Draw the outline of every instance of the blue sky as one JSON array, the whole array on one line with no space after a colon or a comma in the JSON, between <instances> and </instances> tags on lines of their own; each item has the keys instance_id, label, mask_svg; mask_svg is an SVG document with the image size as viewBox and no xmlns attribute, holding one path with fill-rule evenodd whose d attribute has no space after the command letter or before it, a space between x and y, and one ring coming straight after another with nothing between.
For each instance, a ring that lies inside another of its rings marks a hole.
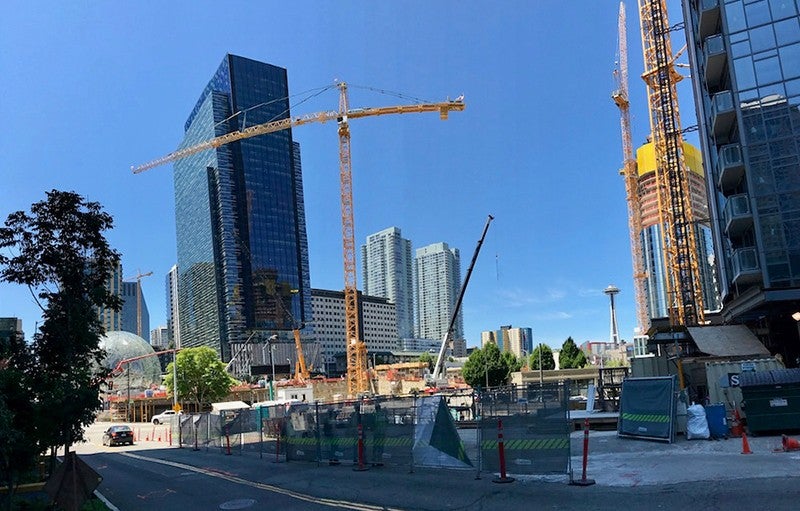
<instances>
[{"instance_id":1,"label":"blue sky","mask_svg":"<svg viewBox=\"0 0 800 511\"><path fill-rule=\"evenodd\" d=\"M181 139L184 122L225 53L233 53L288 68L290 94L298 94L343 80L351 84L351 107L394 105L406 101L361 87L382 89L433 102L465 94L466 109L442 123L435 114L360 119L351 123L356 233L356 245L363 244L367 235L397 225L416 248L442 241L461 250L464 273L488 214L495 216L463 302L467 345L479 345L480 332L508 324L533 328L534 340L558 347L570 335L578 342L609 339L609 306L602 290L611 283L619 287L618 318L622 338L632 338L634 309L624 186L618 171L622 161L618 112L610 98L616 54L618 1L611 0L471 2L456 1L346 2L67 2L8 1L0 19L1 135L0 181L4 189L0 218L43 199L48 189L73 190L103 205L116 219L109 240L122 253L125 276L152 271L155 275L141 280L153 327L165 323L165 275L176 260L172 167L166 165L135 176L129 168L173 151ZM338 151L335 125L306 125L294 130L294 139L301 144L312 282L315 288L343 288L339 208ZM628 37L634 145L642 143L649 131L636 1L628 0ZM21 316L27 336L41 317L27 290L0 283L0 316ZM334 89L294 108L294 115L338 108ZM680 88L684 127L695 123L689 85ZM669 2L671 24L681 21L679 1Z\"/></svg>"}]
</instances>

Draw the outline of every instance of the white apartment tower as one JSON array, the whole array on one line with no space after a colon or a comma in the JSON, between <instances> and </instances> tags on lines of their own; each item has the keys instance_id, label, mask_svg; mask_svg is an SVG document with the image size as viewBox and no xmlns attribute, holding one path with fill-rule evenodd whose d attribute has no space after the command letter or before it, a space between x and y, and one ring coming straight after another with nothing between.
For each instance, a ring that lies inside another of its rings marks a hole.
<instances>
[{"instance_id":1,"label":"white apartment tower","mask_svg":"<svg viewBox=\"0 0 800 511\"><path fill-rule=\"evenodd\" d=\"M367 237L366 244L361 246L363 291L365 295L387 298L396 305L397 325L397 333L400 338L411 338L414 334L413 305L413 283L411 241L402 237L400 228L390 227Z\"/></svg>"},{"instance_id":2,"label":"white apartment tower","mask_svg":"<svg viewBox=\"0 0 800 511\"><path fill-rule=\"evenodd\" d=\"M460 292L461 278L459 249L450 249L447 243L441 242L417 249L415 255L414 270L416 289L415 303L416 337L428 339L442 339L446 332ZM459 310L450 339L463 339L463 315Z\"/></svg>"}]
</instances>

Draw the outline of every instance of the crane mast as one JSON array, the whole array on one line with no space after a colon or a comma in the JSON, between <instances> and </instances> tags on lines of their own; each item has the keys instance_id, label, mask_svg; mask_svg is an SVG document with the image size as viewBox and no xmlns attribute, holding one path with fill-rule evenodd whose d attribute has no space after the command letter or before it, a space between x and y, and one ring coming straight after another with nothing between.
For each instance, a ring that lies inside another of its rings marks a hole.
<instances>
[{"instance_id":1,"label":"crane mast","mask_svg":"<svg viewBox=\"0 0 800 511\"><path fill-rule=\"evenodd\" d=\"M667 308L671 325L691 326L704 322L704 309L699 277L699 270L687 168L684 157L681 126L677 98L677 84L682 78L675 68L670 39L670 28L667 16L666 0L639 0L639 9L645 70L642 76L647 85L651 129L656 158L656 189L664 259Z\"/></svg>"},{"instance_id":2,"label":"crane mast","mask_svg":"<svg viewBox=\"0 0 800 511\"><path fill-rule=\"evenodd\" d=\"M344 288L348 394L352 396L368 390L366 346L359 332L355 245L349 119L395 114L438 112L441 120L447 120L450 111L463 111L465 107L463 96L442 102L367 108L350 109L346 83L340 82L338 86L340 91L338 110L313 113L260 124L226 134L189 147L178 150L144 164L131 167L133 173L137 174L158 166L210 149L214 149L235 141L275 132L311 123L322 123L335 120L338 125L342 231L344 263ZM295 328L295 341L299 347L299 333Z\"/></svg>"},{"instance_id":3,"label":"crane mast","mask_svg":"<svg viewBox=\"0 0 800 511\"><path fill-rule=\"evenodd\" d=\"M647 275L645 271L641 245L642 220L638 169L633 150L628 83L627 44L626 15L624 2L620 1L618 24L619 50L619 59L618 68L614 73L617 83L617 88L612 94L612 98L620 111L620 119L623 156L623 167L620 171L623 177L625 186L628 210L628 222L631 250L637 325L638 332L643 333L649 329L650 319L647 306L645 287Z\"/></svg>"}]
</instances>

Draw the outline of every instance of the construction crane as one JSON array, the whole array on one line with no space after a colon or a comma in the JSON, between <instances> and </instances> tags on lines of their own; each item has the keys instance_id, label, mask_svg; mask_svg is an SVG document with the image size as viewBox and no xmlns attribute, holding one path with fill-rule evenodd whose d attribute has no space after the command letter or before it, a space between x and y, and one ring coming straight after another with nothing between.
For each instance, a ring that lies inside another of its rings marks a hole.
<instances>
[{"instance_id":1,"label":"construction crane","mask_svg":"<svg viewBox=\"0 0 800 511\"><path fill-rule=\"evenodd\" d=\"M664 257L666 297L670 326L692 326L704 323L704 308L700 283L697 249L687 167L684 158L682 134L677 97L677 83L683 78L675 69L676 55L672 54L670 34L674 27L670 27L667 14L666 0L639 0L639 10L644 60L644 72L642 76L647 86L651 128L656 159L656 189Z\"/></svg>"},{"instance_id":2,"label":"construction crane","mask_svg":"<svg viewBox=\"0 0 800 511\"><path fill-rule=\"evenodd\" d=\"M341 209L344 268L345 321L348 395L353 396L368 391L366 346L360 335L358 321L358 305L354 227L349 119L393 114L438 112L442 120L447 119L450 111L463 111L465 107L463 96L442 102L382 107L350 109L346 82L339 82L339 110L314 113L296 117L290 117L238 130L190 147L179 150L145 164L131 168L136 174L157 166L209 149L213 149L235 141L316 122L336 121L338 125Z\"/></svg>"},{"instance_id":3,"label":"construction crane","mask_svg":"<svg viewBox=\"0 0 800 511\"><path fill-rule=\"evenodd\" d=\"M292 314L286 306L282 298L273 292L274 299L279 303L281 308L291 322L296 351L295 372L295 379L301 384L305 383L310 377L310 372L306 364L301 341L301 335L300 330L304 328L304 324L297 322ZM298 292L297 290L291 290L292 294Z\"/></svg>"},{"instance_id":4,"label":"construction crane","mask_svg":"<svg viewBox=\"0 0 800 511\"><path fill-rule=\"evenodd\" d=\"M150 276L154 273L151 271L146 273L142 273L139 271L136 276L130 277L125 280L136 280L137 286L136 290L137 292L136 296L137 300L137 335L142 338L141 306L142 302L141 297L141 279Z\"/></svg>"},{"instance_id":5,"label":"construction crane","mask_svg":"<svg viewBox=\"0 0 800 511\"><path fill-rule=\"evenodd\" d=\"M647 275L642 254L641 241L642 221L638 168L634 155L632 139L628 81L627 46L626 14L624 1L620 1L618 22L619 52L618 66L614 73L617 88L612 94L612 99L619 109L623 155L623 168L619 171L623 177L625 186L628 210L628 220L631 249L634 291L637 325L638 333L645 333L649 328L650 320L647 304L645 287Z\"/></svg>"}]
</instances>

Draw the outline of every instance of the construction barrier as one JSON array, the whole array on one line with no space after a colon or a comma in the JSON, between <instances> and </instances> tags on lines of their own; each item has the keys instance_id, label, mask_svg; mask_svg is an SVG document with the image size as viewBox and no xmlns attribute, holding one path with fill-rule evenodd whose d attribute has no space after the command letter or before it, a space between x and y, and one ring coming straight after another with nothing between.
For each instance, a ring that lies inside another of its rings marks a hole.
<instances>
[{"instance_id":1,"label":"construction barrier","mask_svg":"<svg viewBox=\"0 0 800 511\"><path fill-rule=\"evenodd\" d=\"M481 392L480 397L481 417L480 421L481 471L501 472L497 434L498 420L502 420L504 443L503 448L508 473L525 475L530 474L567 474L571 469L570 461L571 457L570 442L571 424L569 420L569 382L562 383L530 384L524 386L508 387Z\"/></svg>"}]
</instances>

